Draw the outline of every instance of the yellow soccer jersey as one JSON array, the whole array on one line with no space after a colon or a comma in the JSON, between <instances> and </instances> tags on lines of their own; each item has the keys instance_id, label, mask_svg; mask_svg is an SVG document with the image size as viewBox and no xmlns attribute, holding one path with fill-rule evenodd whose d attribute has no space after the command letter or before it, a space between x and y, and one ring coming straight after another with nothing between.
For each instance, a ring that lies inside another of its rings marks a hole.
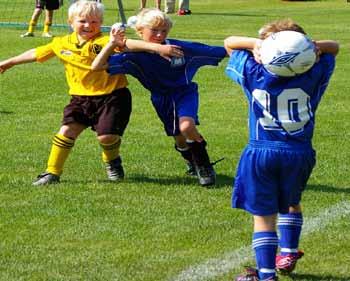
<instances>
[{"instance_id":1,"label":"yellow soccer jersey","mask_svg":"<svg viewBox=\"0 0 350 281\"><path fill-rule=\"evenodd\" d=\"M125 87L128 85L125 75L110 75L105 71L91 71L91 65L95 57L108 42L109 36L100 35L80 45L79 44L76 33L74 31L72 34L61 37L55 37L51 43L36 48L36 58L38 62L43 62L56 55L64 64L66 77L69 88L69 95L93 96L108 94L117 89Z\"/></svg>"}]
</instances>

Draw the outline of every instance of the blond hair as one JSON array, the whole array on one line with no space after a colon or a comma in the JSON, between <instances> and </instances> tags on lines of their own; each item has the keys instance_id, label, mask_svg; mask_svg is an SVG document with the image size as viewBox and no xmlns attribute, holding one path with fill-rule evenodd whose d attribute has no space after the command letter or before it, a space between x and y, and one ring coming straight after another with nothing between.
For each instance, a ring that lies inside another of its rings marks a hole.
<instances>
[{"instance_id":1,"label":"blond hair","mask_svg":"<svg viewBox=\"0 0 350 281\"><path fill-rule=\"evenodd\" d=\"M149 28L153 28L166 25L165 26L170 30L173 24L172 23L171 19L164 13L158 9L154 8L150 8L152 9L143 9L137 16L137 21L135 25L135 29L139 36L140 34L141 36L142 29L146 27Z\"/></svg>"},{"instance_id":2,"label":"blond hair","mask_svg":"<svg viewBox=\"0 0 350 281\"><path fill-rule=\"evenodd\" d=\"M103 22L104 7L105 6L101 3L94 1L82 0L80 0L75 2L69 7L68 14L68 23L72 23L75 17L96 17L102 20Z\"/></svg>"},{"instance_id":3,"label":"blond hair","mask_svg":"<svg viewBox=\"0 0 350 281\"><path fill-rule=\"evenodd\" d=\"M261 39L265 39L271 35L272 33L276 33L282 31L287 31L285 30L300 32L298 33L306 34L302 27L300 26L292 20L290 19L280 19L282 20L278 20L265 24L259 31L259 38Z\"/></svg>"}]
</instances>

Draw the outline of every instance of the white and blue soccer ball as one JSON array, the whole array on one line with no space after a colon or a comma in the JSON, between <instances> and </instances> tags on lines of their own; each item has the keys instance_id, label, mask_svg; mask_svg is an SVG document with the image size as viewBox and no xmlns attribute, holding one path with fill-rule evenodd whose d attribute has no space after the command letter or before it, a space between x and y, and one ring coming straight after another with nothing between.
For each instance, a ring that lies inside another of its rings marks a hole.
<instances>
[{"instance_id":1,"label":"white and blue soccer ball","mask_svg":"<svg viewBox=\"0 0 350 281\"><path fill-rule=\"evenodd\" d=\"M301 74L309 70L314 64L316 60L316 53L314 44L309 37L301 33L293 31L279 31L281 32L274 33L264 40L262 41L260 50L261 60L263 65L270 73L285 77L292 77L296 75Z\"/></svg>"},{"instance_id":2,"label":"white and blue soccer ball","mask_svg":"<svg viewBox=\"0 0 350 281\"><path fill-rule=\"evenodd\" d=\"M127 26L131 28L135 28L138 18L135 14L134 16L130 16L127 21Z\"/></svg>"}]
</instances>

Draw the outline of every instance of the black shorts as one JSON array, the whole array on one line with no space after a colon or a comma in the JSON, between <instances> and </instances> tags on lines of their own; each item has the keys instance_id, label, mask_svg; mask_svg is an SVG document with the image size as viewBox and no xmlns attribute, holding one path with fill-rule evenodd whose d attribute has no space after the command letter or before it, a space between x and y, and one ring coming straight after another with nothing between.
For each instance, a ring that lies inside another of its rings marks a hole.
<instances>
[{"instance_id":1,"label":"black shorts","mask_svg":"<svg viewBox=\"0 0 350 281\"><path fill-rule=\"evenodd\" d=\"M115 134L122 136L128 124L130 118L132 107L132 100L130 91L126 88L122 88L114 91L110 94L99 96L73 96L69 104L64 109L64 115L62 123L64 125L72 123L78 123L92 128L92 130L96 131L97 135Z\"/></svg>"},{"instance_id":2,"label":"black shorts","mask_svg":"<svg viewBox=\"0 0 350 281\"><path fill-rule=\"evenodd\" d=\"M36 8L43 9L51 10L55 10L59 9L59 0L36 0Z\"/></svg>"}]
</instances>

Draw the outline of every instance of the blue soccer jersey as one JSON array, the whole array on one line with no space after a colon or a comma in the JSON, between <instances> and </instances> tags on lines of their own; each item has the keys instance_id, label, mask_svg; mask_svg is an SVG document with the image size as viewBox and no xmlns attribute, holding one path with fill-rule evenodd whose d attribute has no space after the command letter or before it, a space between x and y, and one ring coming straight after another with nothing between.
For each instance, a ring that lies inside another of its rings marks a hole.
<instances>
[{"instance_id":1,"label":"blue soccer jersey","mask_svg":"<svg viewBox=\"0 0 350 281\"><path fill-rule=\"evenodd\" d=\"M170 61L158 55L145 52L127 52L110 56L108 63L110 65L108 70L110 74L130 74L139 80L143 86L154 94L168 95L176 91L182 91L183 87L188 87L192 82L194 75L201 66L210 65L217 65L226 56L226 52L223 47L215 46L209 46L204 44L192 42L181 41L173 39L168 39L165 44L170 44L180 46L185 54L183 58L175 58Z\"/></svg>"},{"instance_id":2,"label":"blue soccer jersey","mask_svg":"<svg viewBox=\"0 0 350 281\"><path fill-rule=\"evenodd\" d=\"M108 61L109 67L108 72L111 74L128 74L137 78L142 85L152 93L151 99L158 115L163 122L167 135L179 135L178 118L184 116L193 118L198 125L198 88L196 83L191 81L200 67L207 65L211 65L216 66L226 55L226 51L223 47L215 46L210 46L200 43L181 41L173 39L169 39L164 43L180 46L184 53L184 58L174 58L170 61L156 54L144 52L128 52L112 55Z\"/></svg>"},{"instance_id":3,"label":"blue soccer jersey","mask_svg":"<svg viewBox=\"0 0 350 281\"><path fill-rule=\"evenodd\" d=\"M234 51L229 61L226 72L230 78L240 84L249 101L249 124L250 140L260 140L277 141L295 143L310 143L311 141L315 124L315 112L335 67L335 59L333 55L329 54L323 54L318 62L306 73L292 77L286 77L284 78L272 75L266 71L263 65L256 63L250 52L246 51Z\"/></svg>"},{"instance_id":4,"label":"blue soccer jersey","mask_svg":"<svg viewBox=\"0 0 350 281\"><path fill-rule=\"evenodd\" d=\"M293 77L278 77L266 71L263 65L257 63L250 52L242 50L232 52L226 71L229 77L241 86L249 102L249 130L250 138L249 143L242 153L235 178L232 204L233 208L242 208L255 215L264 216L279 213L288 213L289 206L300 204L302 192L310 176L315 163L315 154L311 143L315 122L315 112L335 67L335 57L330 54L323 54L318 62L306 73Z\"/></svg>"}]
</instances>

